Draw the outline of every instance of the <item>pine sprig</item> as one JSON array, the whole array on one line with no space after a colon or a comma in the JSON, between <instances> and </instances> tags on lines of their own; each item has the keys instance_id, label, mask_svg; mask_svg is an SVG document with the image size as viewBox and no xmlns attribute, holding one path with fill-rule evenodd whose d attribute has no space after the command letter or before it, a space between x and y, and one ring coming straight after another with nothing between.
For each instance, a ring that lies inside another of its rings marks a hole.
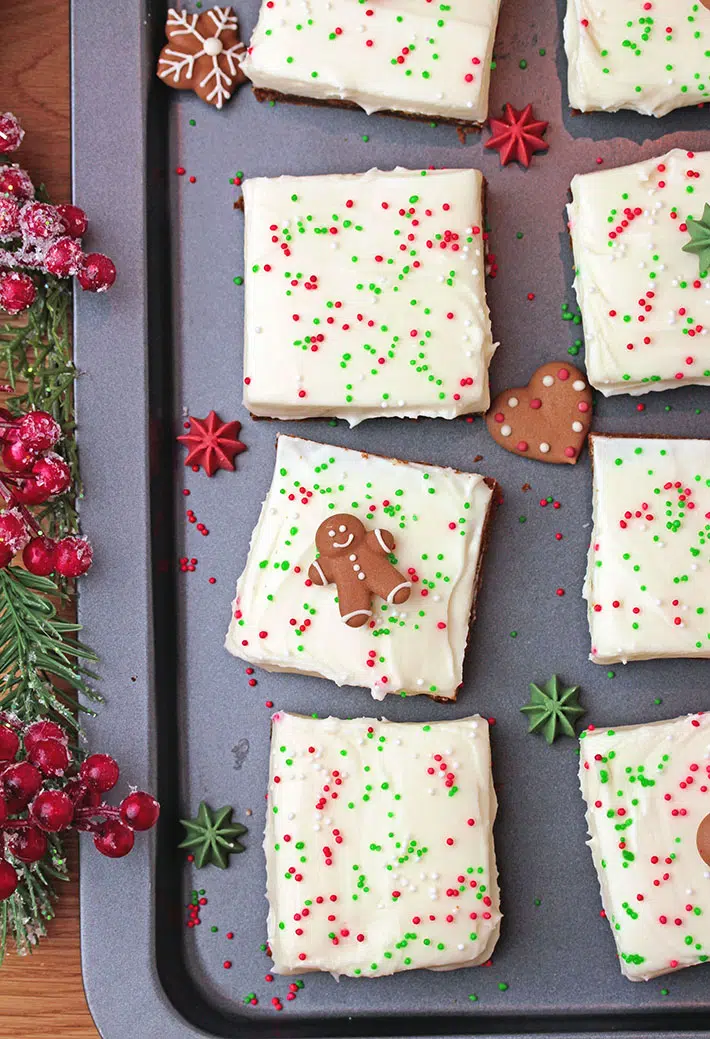
<instances>
[{"instance_id":1,"label":"pine sprig","mask_svg":"<svg viewBox=\"0 0 710 1039\"><path fill-rule=\"evenodd\" d=\"M7 938L11 935L14 940L17 951L21 956L30 953L41 937L46 937L46 925L54 916L54 903L58 897L55 888L56 881L66 882L69 878L66 861L60 838L56 835L48 835L49 848L46 856L42 861L29 866L20 862L5 849L20 877L17 889L12 897L0 903L0 967L3 962L7 947Z\"/></svg>"}]
</instances>

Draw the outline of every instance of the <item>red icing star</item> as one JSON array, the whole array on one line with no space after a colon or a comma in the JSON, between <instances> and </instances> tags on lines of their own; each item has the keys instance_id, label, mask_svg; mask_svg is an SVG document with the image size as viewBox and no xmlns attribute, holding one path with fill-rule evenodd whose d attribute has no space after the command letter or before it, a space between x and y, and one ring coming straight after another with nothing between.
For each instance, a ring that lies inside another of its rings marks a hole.
<instances>
[{"instance_id":1,"label":"red icing star","mask_svg":"<svg viewBox=\"0 0 710 1039\"><path fill-rule=\"evenodd\" d=\"M534 120L532 110L532 105L528 104L522 111L515 110L510 104L506 104L503 118L489 118L491 136L485 144L486 148L497 150L500 154L501 164L505 166L515 159L525 167L529 167L533 153L546 151L550 145L542 139L549 122Z\"/></svg>"},{"instance_id":2,"label":"red icing star","mask_svg":"<svg viewBox=\"0 0 710 1039\"><path fill-rule=\"evenodd\" d=\"M202 466L209 477L213 476L217 469L235 470L233 459L235 455L245 450L247 446L237 438L242 424L237 421L223 422L213 409L206 418L201 419L189 416L190 432L177 438L179 442L184 443L188 449L185 465Z\"/></svg>"}]
</instances>

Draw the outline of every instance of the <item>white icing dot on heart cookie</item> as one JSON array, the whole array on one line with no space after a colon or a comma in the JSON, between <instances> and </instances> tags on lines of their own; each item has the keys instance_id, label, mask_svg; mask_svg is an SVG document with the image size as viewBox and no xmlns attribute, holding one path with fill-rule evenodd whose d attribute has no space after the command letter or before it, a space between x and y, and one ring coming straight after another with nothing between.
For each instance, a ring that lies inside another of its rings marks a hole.
<instances>
[{"instance_id":1,"label":"white icing dot on heart cookie","mask_svg":"<svg viewBox=\"0 0 710 1039\"><path fill-rule=\"evenodd\" d=\"M573 389L579 392L583 391L586 387L585 381L579 380L575 380L573 384Z\"/></svg>"},{"instance_id":2,"label":"white icing dot on heart cookie","mask_svg":"<svg viewBox=\"0 0 710 1039\"><path fill-rule=\"evenodd\" d=\"M554 383L554 377L551 375L547 375L543 377L542 382L545 387L551 387Z\"/></svg>"},{"instance_id":3,"label":"white icing dot on heart cookie","mask_svg":"<svg viewBox=\"0 0 710 1039\"><path fill-rule=\"evenodd\" d=\"M509 407L513 408L517 407L518 403L519 403L518 398L517 398L513 396L509 398L507 403Z\"/></svg>"},{"instance_id":4,"label":"white icing dot on heart cookie","mask_svg":"<svg viewBox=\"0 0 710 1039\"><path fill-rule=\"evenodd\" d=\"M501 435L507 437L511 435L512 429L510 425L505 424L500 429Z\"/></svg>"},{"instance_id":5,"label":"white icing dot on heart cookie","mask_svg":"<svg viewBox=\"0 0 710 1039\"><path fill-rule=\"evenodd\" d=\"M548 453L550 450L550 444L546 442L542 442L539 446L539 450L544 454Z\"/></svg>"}]
</instances>

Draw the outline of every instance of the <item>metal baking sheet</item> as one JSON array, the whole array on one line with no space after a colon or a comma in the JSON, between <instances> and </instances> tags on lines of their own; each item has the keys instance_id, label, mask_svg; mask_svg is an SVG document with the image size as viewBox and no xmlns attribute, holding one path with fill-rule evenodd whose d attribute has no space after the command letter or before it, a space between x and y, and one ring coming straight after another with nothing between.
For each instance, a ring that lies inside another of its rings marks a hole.
<instances>
[{"instance_id":1,"label":"metal baking sheet","mask_svg":"<svg viewBox=\"0 0 710 1039\"><path fill-rule=\"evenodd\" d=\"M572 116L567 108L560 0L503 0L490 108L533 101L537 116L549 120L549 154L536 157L530 170L503 168L475 134L461 145L453 129L325 108L259 105L246 87L219 113L188 93L169 92L153 75L167 7L151 0L73 0L74 191L97 231L92 244L115 257L120 277L106 296L76 299L79 431L86 494L81 516L98 560L82 586L80 608L87 641L100 652L106 705L89 728L90 746L115 752L128 780L157 790L164 807L160 827L125 860L110 863L86 843L82 850L82 938L85 987L103 1037L277 1036L598 1035L710 1036L710 965L635 986L621 978L588 851L574 742L562 739L552 748L526 733L528 682L556 674L581 685L589 723L644 722L710 706L705 661L655 661L608 669L592 665L581 588L592 509L588 456L575 467L545 466L506 454L491 441L482 422L370 420L351 432L343 422L252 422L241 407L242 299L242 218L230 176L364 171L371 167L479 166L488 180L488 220L500 274L487 284L495 337L502 343L492 366L492 391L523 382L541 362L562 357L582 329L561 319L561 304L575 305L564 207L572 174L635 161L675 147L710 149L710 109L686 109L658 121L629 114ZM287 982L266 983L264 871L261 847L270 715L264 701L286 710L347 716L383 713L395 721L459 717L478 711L497 720L492 735L500 810L496 833L505 920L492 966L443 974L412 972L386 979L352 980L309 974L296 1002L286 1003ZM234 587L271 474L275 434L281 430L352 447L478 471L500 481L506 498L495 519L462 690L455 706L395 697L378 706L364 690L340 690L321 679L257 673L257 687L222 647ZM598 401L594 427L601 431L708 435L709 391L690 388L645 396L641 414L629 396ZM180 817L195 812L199 800L232 805L249 828L248 849L227 871L191 869L177 850ZM194 474L175 443L186 412L202 416L212 409L241 421L248 451L237 458L237 473ZM185 907L194 886L207 891L201 927L185 929ZM234 0L245 39L256 21L258 0ZM189 506L211 532L204 538L184 518ZM177 572L181 554L200 560L194 573ZM285 1003L281 1014L270 1006L274 993ZM561 508L538 504L551 495ZM242 1003L254 991L260 1005Z\"/></svg>"}]
</instances>

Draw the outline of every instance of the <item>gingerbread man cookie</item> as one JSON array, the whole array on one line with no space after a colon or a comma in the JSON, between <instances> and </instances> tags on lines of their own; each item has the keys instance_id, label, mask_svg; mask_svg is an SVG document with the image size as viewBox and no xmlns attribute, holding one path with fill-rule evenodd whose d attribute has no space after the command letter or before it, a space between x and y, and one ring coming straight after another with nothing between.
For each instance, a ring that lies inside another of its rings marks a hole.
<instances>
[{"instance_id":1,"label":"gingerbread man cookie","mask_svg":"<svg viewBox=\"0 0 710 1039\"><path fill-rule=\"evenodd\" d=\"M378 528L368 532L358 518L349 514L337 514L324 521L317 530L315 541L319 556L310 566L308 575L313 584L323 586L333 583L337 586L338 602L341 618L349 627L360 627L366 624L372 616L372 596L377 595L391 604L401 605L410 597L411 583L393 566L388 557L394 548L394 539L388 531Z\"/></svg>"},{"instance_id":2,"label":"gingerbread man cookie","mask_svg":"<svg viewBox=\"0 0 710 1039\"><path fill-rule=\"evenodd\" d=\"M705 863L710 867L710 814L704 818L699 827L697 833L697 846L699 854Z\"/></svg>"},{"instance_id":3,"label":"gingerbread man cookie","mask_svg":"<svg viewBox=\"0 0 710 1039\"><path fill-rule=\"evenodd\" d=\"M592 412L592 395L586 377L575 367L565 362L550 362L537 369L527 386L504 390L494 400L486 416L487 427L494 440L512 453L546 462L576 464L591 426Z\"/></svg>"},{"instance_id":4,"label":"gingerbread man cookie","mask_svg":"<svg viewBox=\"0 0 710 1039\"><path fill-rule=\"evenodd\" d=\"M238 63L245 51L244 44L239 40L237 19L231 7L215 7L198 14L169 9L166 27L167 44L161 51L158 62L158 77L175 89L191 89L204 101L220 109L238 85L247 80Z\"/></svg>"}]
</instances>

